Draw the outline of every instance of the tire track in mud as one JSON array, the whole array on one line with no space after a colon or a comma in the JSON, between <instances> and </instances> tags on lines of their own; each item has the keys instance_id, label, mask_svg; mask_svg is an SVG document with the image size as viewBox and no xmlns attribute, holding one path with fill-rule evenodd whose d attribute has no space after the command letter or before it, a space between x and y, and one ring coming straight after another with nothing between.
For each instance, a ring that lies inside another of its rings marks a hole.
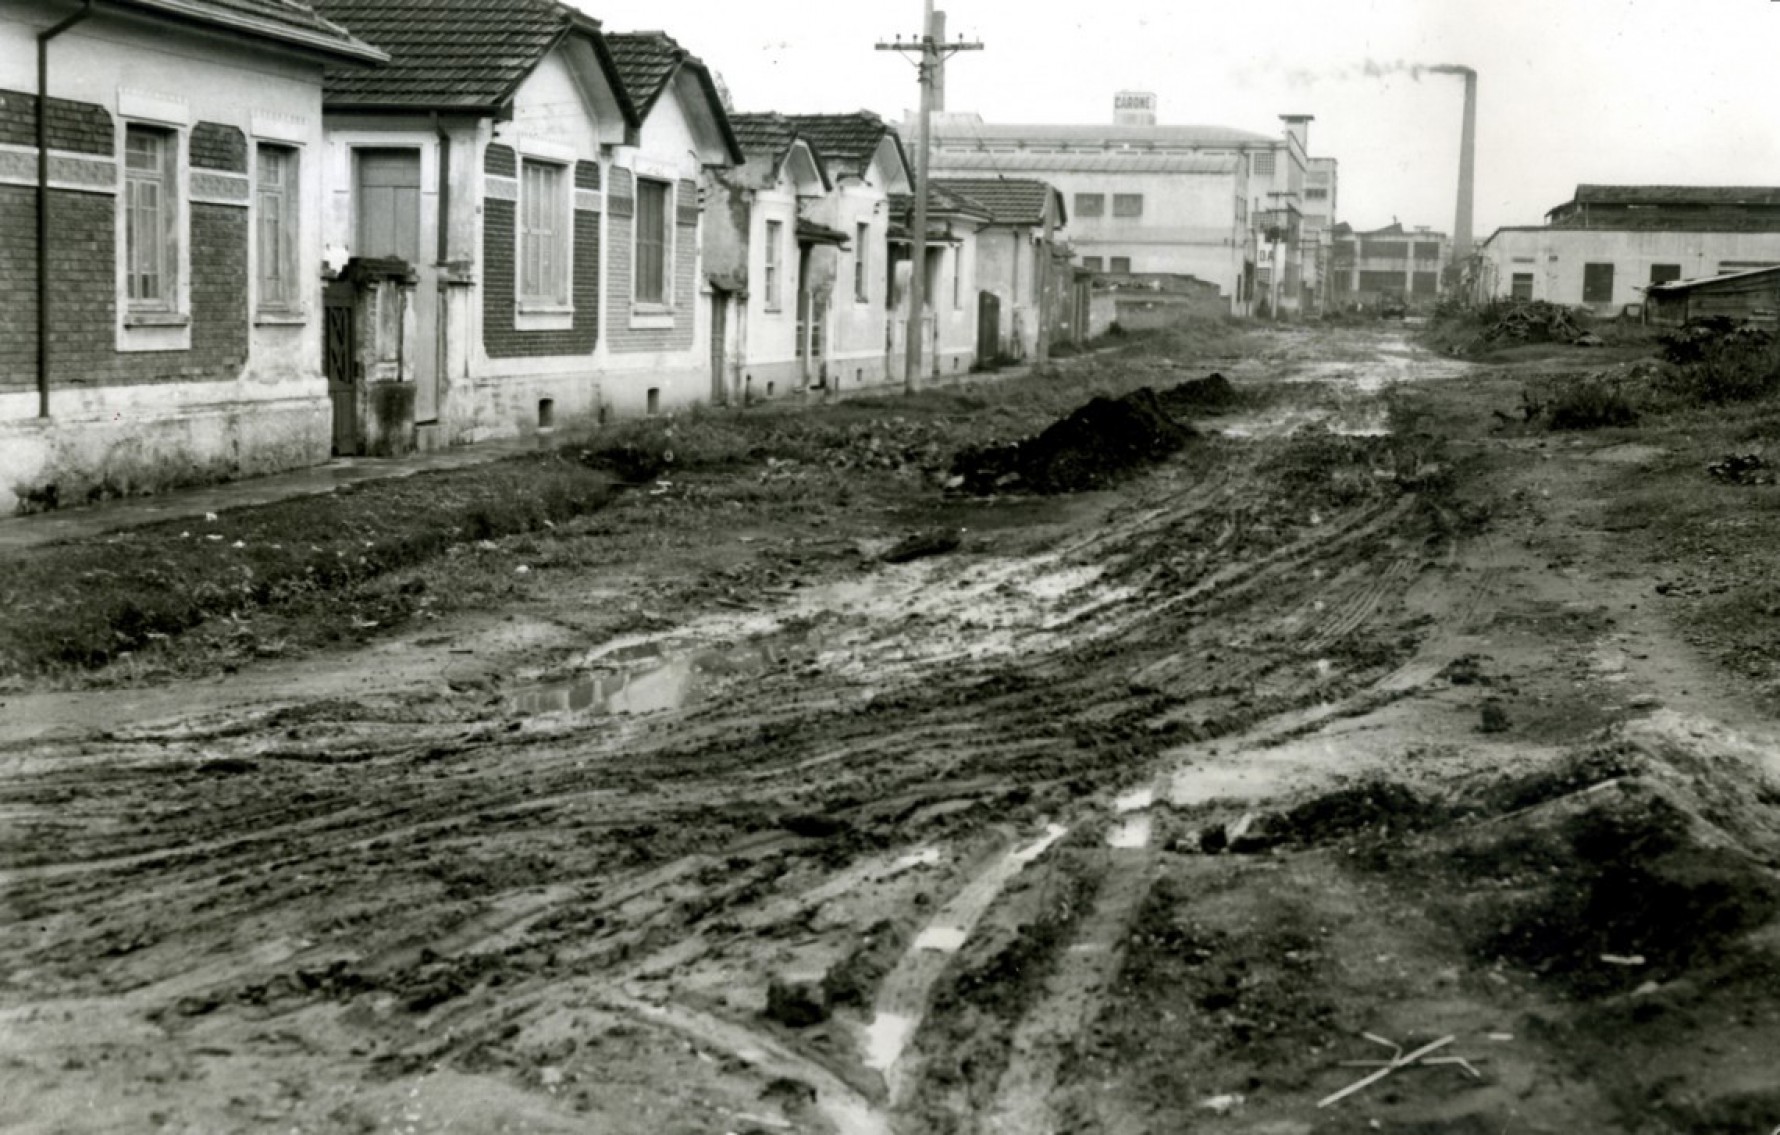
<instances>
[{"instance_id":1,"label":"tire track in mud","mask_svg":"<svg viewBox=\"0 0 1780 1135\"><path fill-rule=\"evenodd\" d=\"M903 1062L905 1049L922 1024L934 987L954 955L962 948L979 921L1015 876L1053 847L1069 832L1055 823L1033 842L995 857L941 908L930 920L880 985L864 1040L865 1066L883 1074L888 1098L893 1107L904 1096L908 1083Z\"/></svg>"},{"instance_id":2,"label":"tire track in mud","mask_svg":"<svg viewBox=\"0 0 1780 1135\"><path fill-rule=\"evenodd\" d=\"M1096 1017L1122 963L1126 939L1148 892L1158 855L1146 848L1125 848L1108 851L1109 865L1088 915L1047 980L1041 999L1029 1008L1014 1029L1010 1042L1010 1060L1000 1079L993 1102L981 1126L984 1131L1001 1135L1056 1135L1058 1128L1048 1102L1066 1058L1066 1046L1084 1033Z\"/></svg>"}]
</instances>

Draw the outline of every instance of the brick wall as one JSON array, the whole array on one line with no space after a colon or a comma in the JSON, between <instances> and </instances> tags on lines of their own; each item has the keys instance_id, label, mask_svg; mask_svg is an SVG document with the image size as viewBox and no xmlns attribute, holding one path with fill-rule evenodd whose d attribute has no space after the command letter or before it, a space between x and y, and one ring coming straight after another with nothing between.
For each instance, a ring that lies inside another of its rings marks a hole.
<instances>
[{"instance_id":1,"label":"brick wall","mask_svg":"<svg viewBox=\"0 0 1780 1135\"><path fill-rule=\"evenodd\" d=\"M523 331L516 329L515 306L516 274L516 203L487 198L484 203L483 292L483 335L485 352L492 358L589 355L597 343L599 301L600 213L574 209L571 294L574 307L573 326L567 330ZM513 176L516 166L512 149L502 146L489 146L484 167L492 175ZM578 162L575 173L577 187L587 188L588 169L595 188L600 177L596 163Z\"/></svg>"},{"instance_id":2,"label":"brick wall","mask_svg":"<svg viewBox=\"0 0 1780 1135\"><path fill-rule=\"evenodd\" d=\"M515 151L509 147L497 144L491 144L485 149L484 168L487 175L517 177L517 160Z\"/></svg>"},{"instance_id":3,"label":"brick wall","mask_svg":"<svg viewBox=\"0 0 1780 1135\"><path fill-rule=\"evenodd\" d=\"M192 340L191 350L119 354L115 349L117 306L115 196L55 190L50 193L51 351L51 389L184 381L229 380L238 376L248 352L247 271L248 211L238 207L191 204ZM0 302L5 304L6 318L0 321L0 391L33 389L36 381L36 278L34 189L0 185Z\"/></svg>"},{"instance_id":4,"label":"brick wall","mask_svg":"<svg viewBox=\"0 0 1780 1135\"><path fill-rule=\"evenodd\" d=\"M248 171L246 140L242 131L236 127L200 121L191 131L189 143L190 167L243 173Z\"/></svg>"},{"instance_id":5,"label":"brick wall","mask_svg":"<svg viewBox=\"0 0 1780 1135\"><path fill-rule=\"evenodd\" d=\"M676 196L676 218L674 280L675 325L671 328L634 329L630 328L634 246L634 180L629 170L615 168L611 171L609 239L612 243L608 308L608 344L613 353L653 353L691 350L695 340L696 303L697 233L696 185L682 181Z\"/></svg>"},{"instance_id":6,"label":"brick wall","mask_svg":"<svg viewBox=\"0 0 1780 1135\"><path fill-rule=\"evenodd\" d=\"M47 140L52 149L108 156L115 154L115 135L111 115L101 106L53 98L47 101ZM35 147L35 95L0 88L0 142Z\"/></svg>"}]
</instances>

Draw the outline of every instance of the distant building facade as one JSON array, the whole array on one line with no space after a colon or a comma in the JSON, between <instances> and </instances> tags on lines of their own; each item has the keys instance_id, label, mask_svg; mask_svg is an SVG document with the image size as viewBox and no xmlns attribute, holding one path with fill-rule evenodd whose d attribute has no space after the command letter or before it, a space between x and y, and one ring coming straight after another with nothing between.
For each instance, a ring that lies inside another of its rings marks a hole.
<instances>
[{"instance_id":1,"label":"distant building facade","mask_svg":"<svg viewBox=\"0 0 1780 1135\"><path fill-rule=\"evenodd\" d=\"M1649 285L1739 272L1780 265L1780 187L1611 186L1579 184L1573 199L1547 212L1547 225L1501 227L1479 246L1470 284L1475 298L1517 297L1591 308L1600 314L1616 314L1642 304Z\"/></svg>"},{"instance_id":2,"label":"distant building facade","mask_svg":"<svg viewBox=\"0 0 1780 1135\"><path fill-rule=\"evenodd\" d=\"M1439 297L1442 279L1451 259L1451 237L1423 226L1410 229L1396 224L1362 233L1340 223L1330 230L1330 300L1338 309L1353 305L1372 306L1390 296L1412 304L1431 304Z\"/></svg>"},{"instance_id":3,"label":"distant building facade","mask_svg":"<svg viewBox=\"0 0 1780 1135\"><path fill-rule=\"evenodd\" d=\"M1070 215L1070 240L1080 264L1093 271L1189 275L1215 284L1236 313L1250 313L1264 302L1268 310L1299 311L1307 307L1303 233L1309 116L1288 116L1284 135L1275 137L1225 127L1157 125L1155 96L1126 90L1115 97L1113 126L994 125L969 112L933 116L931 166L936 176L964 178L1029 177L1048 181L1062 193Z\"/></svg>"}]
</instances>

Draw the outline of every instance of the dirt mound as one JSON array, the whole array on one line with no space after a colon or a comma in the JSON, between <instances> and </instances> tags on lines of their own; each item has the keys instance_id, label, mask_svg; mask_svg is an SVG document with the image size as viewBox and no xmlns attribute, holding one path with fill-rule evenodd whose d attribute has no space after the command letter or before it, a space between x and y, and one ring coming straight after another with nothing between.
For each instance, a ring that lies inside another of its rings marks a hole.
<instances>
[{"instance_id":1,"label":"dirt mound","mask_svg":"<svg viewBox=\"0 0 1780 1135\"><path fill-rule=\"evenodd\" d=\"M1779 845L1772 807L1780 792L1760 759L1664 720L1631 730L1607 749L1573 761L1563 775L1541 774L1520 797L1536 803L1454 832L1435 854L1453 920L1479 959L1503 959L1527 969L1573 997L1591 999L1628 991L1647 981L1667 982L1736 963L1745 933L1780 916L1780 887L1768 865ZM1493 804L1512 801L1497 790Z\"/></svg>"},{"instance_id":2,"label":"dirt mound","mask_svg":"<svg viewBox=\"0 0 1780 1135\"><path fill-rule=\"evenodd\" d=\"M957 453L952 469L955 486L973 494L1014 491L1054 494L1090 490L1110 485L1132 471L1163 459L1183 447L1194 431L1172 418L1152 388L1144 387L1119 398L1096 397L1034 437L1007 444L968 448Z\"/></svg>"},{"instance_id":3,"label":"dirt mound","mask_svg":"<svg viewBox=\"0 0 1780 1135\"><path fill-rule=\"evenodd\" d=\"M1204 378L1186 381L1158 393L1157 398L1160 405L1170 413L1188 415L1193 413L1216 412L1231 407L1241 399L1232 384L1220 373L1214 373Z\"/></svg>"}]
</instances>

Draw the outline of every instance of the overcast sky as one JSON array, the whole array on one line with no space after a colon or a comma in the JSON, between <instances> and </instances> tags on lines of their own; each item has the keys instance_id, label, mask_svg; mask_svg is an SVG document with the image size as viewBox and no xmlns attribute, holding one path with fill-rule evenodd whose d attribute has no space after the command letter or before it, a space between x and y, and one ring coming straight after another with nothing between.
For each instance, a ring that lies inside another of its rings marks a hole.
<instances>
[{"instance_id":1,"label":"overcast sky","mask_svg":"<svg viewBox=\"0 0 1780 1135\"><path fill-rule=\"evenodd\" d=\"M1155 91L1163 124L1220 124L1274 134L1280 112L1314 113L1310 151L1340 160L1339 218L1365 229L1399 220L1449 231L1453 221L1462 87L1453 76L1365 75L1365 64L1467 64L1479 71L1477 231L1480 237L1504 224L1536 224L1580 182L1777 185L1780 179L1780 6L1764 0L1229 0L1215 4L1178 0L938 0L953 33L984 41L987 50L958 56L948 72L948 110L979 112L989 122L1109 123L1116 89ZM575 0L612 30L664 29L722 74L739 109L811 112L869 109L894 119L917 102L913 68L898 55L873 51L875 41L918 32L920 0L864 3L822 0Z\"/></svg>"}]
</instances>

